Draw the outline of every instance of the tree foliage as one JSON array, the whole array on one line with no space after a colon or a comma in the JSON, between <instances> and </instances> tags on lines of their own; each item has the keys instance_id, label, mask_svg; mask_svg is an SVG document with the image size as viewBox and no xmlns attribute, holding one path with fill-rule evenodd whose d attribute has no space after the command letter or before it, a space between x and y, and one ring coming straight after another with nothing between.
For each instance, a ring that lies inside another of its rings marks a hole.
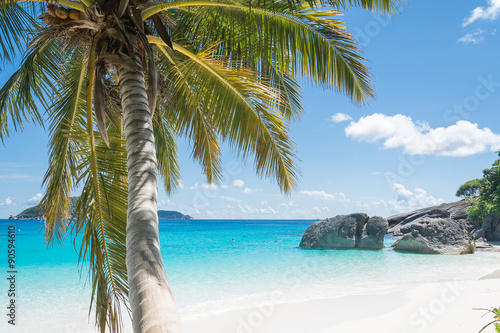
<instances>
[{"instance_id":1,"label":"tree foliage","mask_svg":"<svg viewBox=\"0 0 500 333\"><path fill-rule=\"evenodd\" d=\"M486 213L491 214L500 214L500 159L498 159L492 164L492 168L486 169L483 172L483 178L469 181L462 185L457 192L457 195L465 195L466 198L471 204L468 210L468 218L478 224L482 222ZM500 152L497 153L500 157Z\"/></svg>"},{"instance_id":2,"label":"tree foliage","mask_svg":"<svg viewBox=\"0 0 500 333\"><path fill-rule=\"evenodd\" d=\"M460 186L456 193L457 198L458 197L462 197L463 199L471 197L475 197L478 195L480 187L481 187L481 180L479 179L475 179L473 180L467 181L467 182Z\"/></svg>"}]
</instances>

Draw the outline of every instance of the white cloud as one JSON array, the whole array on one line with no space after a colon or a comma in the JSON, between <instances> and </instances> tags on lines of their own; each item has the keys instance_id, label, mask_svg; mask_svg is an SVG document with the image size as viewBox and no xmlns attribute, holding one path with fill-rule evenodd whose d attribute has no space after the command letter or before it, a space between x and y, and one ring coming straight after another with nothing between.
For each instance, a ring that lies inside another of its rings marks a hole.
<instances>
[{"instance_id":1,"label":"white cloud","mask_svg":"<svg viewBox=\"0 0 500 333\"><path fill-rule=\"evenodd\" d=\"M332 116L331 117L331 121L335 122L336 123L345 122L343 121L348 121L352 120L352 117L347 114L341 113L337 113Z\"/></svg>"},{"instance_id":2,"label":"white cloud","mask_svg":"<svg viewBox=\"0 0 500 333\"><path fill-rule=\"evenodd\" d=\"M384 149L397 148L403 148L404 152L408 154L448 156L461 157L467 156L489 151L493 152L500 149L500 135L493 133L489 128L479 129L478 125L462 120L453 125L446 127L432 128L426 123L419 122L415 123L410 117L403 115L387 116L379 113L364 117L357 122L352 122L345 130L347 136L359 141L372 142L370 143L382 142Z\"/></svg>"},{"instance_id":3,"label":"white cloud","mask_svg":"<svg viewBox=\"0 0 500 333\"><path fill-rule=\"evenodd\" d=\"M349 201L346 197L344 193L339 193L333 194L327 193L324 191L309 191L305 190L307 191L299 191L301 194L312 197L312 198L324 200L330 200L334 201L347 202Z\"/></svg>"},{"instance_id":4,"label":"white cloud","mask_svg":"<svg viewBox=\"0 0 500 333\"><path fill-rule=\"evenodd\" d=\"M393 188L395 189L398 195L398 201L403 200L409 200L413 195L413 193L409 190L408 190L401 184L394 184Z\"/></svg>"},{"instance_id":5,"label":"white cloud","mask_svg":"<svg viewBox=\"0 0 500 333\"><path fill-rule=\"evenodd\" d=\"M278 206L283 207L286 209L292 209L294 207L298 207L298 206L294 201L291 201L282 203Z\"/></svg>"},{"instance_id":6,"label":"white cloud","mask_svg":"<svg viewBox=\"0 0 500 333\"><path fill-rule=\"evenodd\" d=\"M28 200L28 204L35 204L39 202L42 198L43 197L42 193L38 193L32 197Z\"/></svg>"},{"instance_id":7,"label":"white cloud","mask_svg":"<svg viewBox=\"0 0 500 333\"><path fill-rule=\"evenodd\" d=\"M184 189L184 186L182 180L178 179L180 180L177 180L177 184L179 188L180 189Z\"/></svg>"},{"instance_id":8,"label":"white cloud","mask_svg":"<svg viewBox=\"0 0 500 333\"><path fill-rule=\"evenodd\" d=\"M206 183L201 185L201 188L210 190L214 190L218 189L218 185L211 183L213 184L206 184Z\"/></svg>"},{"instance_id":9,"label":"white cloud","mask_svg":"<svg viewBox=\"0 0 500 333\"><path fill-rule=\"evenodd\" d=\"M237 179L233 181L232 184L234 187L238 187L240 188L244 187L244 181L240 179Z\"/></svg>"},{"instance_id":10,"label":"white cloud","mask_svg":"<svg viewBox=\"0 0 500 333\"><path fill-rule=\"evenodd\" d=\"M328 200L336 200L336 199L335 195L321 191L299 191L299 193L312 197L317 199Z\"/></svg>"},{"instance_id":11,"label":"white cloud","mask_svg":"<svg viewBox=\"0 0 500 333\"><path fill-rule=\"evenodd\" d=\"M272 215L279 213L279 210L277 210L271 207L263 208L259 208L249 205L237 205L240 209L241 213L248 214L248 213L253 214L274 214Z\"/></svg>"},{"instance_id":12,"label":"white cloud","mask_svg":"<svg viewBox=\"0 0 500 333\"><path fill-rule=\"evenodd\" d=\"M246 187L243 191L243 193L254 193L259 191L259 189L254 189Z\"/></svg>"},{"instance_id":13,"label":"white cloud","mask_svg":"<svg viewBox=\"0 0 500 333\"><path fill-rule=\"evenodd\" d=\"M464 36L458 39L457 38L457 42L462 43L469 43L476 44L484 40L484 35L486 31L481 29L477 29L472 32L473 33L468 33Z\"/></svg>"},{"instance_id":14,"label":"white cloud","mask_svg":"<svg viewBox=\"0 0 500 333\"><path fill-rule=\"evenodd\" d=\"M393 188L396 192L398 196L397 201L390 201L386 204L390 210L394 212L409 212L421 208L439 205L445 201L441 198L437 198L433 196L427 194L426 190L419 188L414 188L413 192L407 189L401 184L394 184Z\"/></svg>"},{"instance_id":15,"label":"white cloud","mask_svg":"<svg viewBox=\"0 0 500 333\"><path fill-rule=\"evenodd\" d=\"M496 20L500 13L500 0L488 0L488 7L486 8L481 6L474 9L471 13L469 17L465 19L463 25L464 27L480 19L487 20Z\"/></svg>"},{"instance_id":16,"label":"white cloud","mask_svg":"<svg viewBox=\"0 0 500 333\"><path fill-rule=\"evenodd\" d=\"M367 198L356 201L356 206L360 208L374 211L377 216L380 212L384 211L391 215L393 214L406 213L422 208L440 205L444 202L444 199L435 197L427 193L424 189L416 187L412 190L407 189L401 184L395 183L393 185L393 189L397 195L397 200L388 200L372 198Z\"/></svg>"},{"instance_id":17,"label":"white cloud","mask_svg":"<svg viewBox=\"0 0 500 333\"><path fill-rule=\"evenodd\" d=\"M331 210L327 207L323 207L321 208L317 207L313 207L312 210L315 213L319 214L324 213L329 211Z\"/></svg>"},{"instance_id":18,"label":"white cloud","mask_svg":"<svg viewBox=\"0 0 500 333\"><path fill-rule=\"evenodd\" d=\"M15 205L14 202L14 198L9 196L2 202L0 202L0 206L6 206Z\"/></svg>"},{"instance_id":19,"label":"white cloud","mask_svg":"<svg viewBox=\"0 0 500 333\"><path fill-rule=\"evenodd\" d=\"M185 188L189 190L197 190L201 188L201 189L208 190L215 190L219 189L219 186L216 184L211 183L213 184L204 183L200 185L199 183L195 183L193 186L187 187L187 188L183 186L182 188ZM223 188L226 188L224 187L220 186Z\"/></svg>"}]
</instances>

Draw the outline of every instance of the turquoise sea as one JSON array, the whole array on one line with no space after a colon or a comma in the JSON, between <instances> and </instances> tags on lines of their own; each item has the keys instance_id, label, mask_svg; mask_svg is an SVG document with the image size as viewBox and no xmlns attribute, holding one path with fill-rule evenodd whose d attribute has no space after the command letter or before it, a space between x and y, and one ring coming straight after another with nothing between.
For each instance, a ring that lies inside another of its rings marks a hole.
<instances>
[{"instance_id":1,"label":"turquoise sea","mask_svg":"<svg viewBox=\"0 0 500 333\"><path fill-rule=\"evenodd\" d=\"M285 303L317 298L338 297L350 294L380 293L388 290L425 282L474 279L500 268L499 254L482 252L467 256L422 255L395 253L390 246L396 239L386 236L386 248L381 251L344 250L338 251L304 250L298 247L302 234L313 221L295 220L160 220L160 233L163 258L169 281L183 318L187 319L251 306L274 295L280 295L279 299ZM95 332L91 316L89 324L88 309L90 290L85 263L78 265L77 258L78 241L75 246L70 237L62 244L47 248L44 243L41 221L24 221L0 220L0 253L2 265L2 275L0 279L0 303L5 313L0 324L0 332L59 332L70 333ZM16 298L17 310L16 327L7 324L6 309L8 302L7 232L9 226L16 226Z\"/></svg>"}]
</instances>

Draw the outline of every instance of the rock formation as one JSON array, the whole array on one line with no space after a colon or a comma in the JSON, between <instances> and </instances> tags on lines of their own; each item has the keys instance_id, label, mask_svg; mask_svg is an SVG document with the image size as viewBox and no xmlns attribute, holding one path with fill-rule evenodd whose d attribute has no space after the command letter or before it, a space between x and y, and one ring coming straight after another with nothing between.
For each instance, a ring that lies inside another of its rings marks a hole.
<instances>
[{"instance_id":1,"label":"rock formation","mask_svg":"<svg viewBox=\"0 0 500 333\"><path fill-rule=\"evenodd\" d=\"M408 222L399 228L399 233L405 235L393 245L395 251L429 254L471 254L475 252L475 243L465 225L449 217L438 217L436 212L427 216L421 216Z\"/></svg>"},{"instance_id":2,"label":"rock formation","mask_svg":"<svg viewBox=\"0 0 500 333\"><path fill-rule=\"evenodd\" d=\"M305 232L300 243L300 247L312 249L369 249L378 250L384 248L383 241L384 237L388 229L388 223L383 217L375 217L369 218L365 213L356 213L348 215L340 215L321 221L313 223Z\"/></svg>"},{"instance_id":3,"label":"rock formation","mask_svg":"<svg viewBox=\"0 0 500 333\"><path fill-rule=\"evenodd\" d=\"M465 227L470 233L476 226L471 221L467 219L467 208L471 205L464 200L462 200L457 202L435 206L417 210L409 213L395 215L387 218L389 225L389 233L392 233L396 236L402 236L406 232L402 232L401 228L419 218L424 217L431 219L437 219L448 218L457 222Z\"/></svg>"},{"instance_id":4,"label":"rock formation","mask_svg":"<svg viewBox=\"0 0 500 333\"><path fill-rule=\"evenodd\" d=\"M496 215L486 214L485 218L481 227L473 232L473 236L476 240L481 238L489 241L500 241L500 215Z\"/></svg>"}]
</instances>

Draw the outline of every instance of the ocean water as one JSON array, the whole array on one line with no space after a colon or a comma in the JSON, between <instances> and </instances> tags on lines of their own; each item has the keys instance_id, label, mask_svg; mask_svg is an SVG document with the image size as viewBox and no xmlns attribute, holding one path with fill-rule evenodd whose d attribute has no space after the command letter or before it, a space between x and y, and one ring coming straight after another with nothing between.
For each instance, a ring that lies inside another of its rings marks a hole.
<instances>
[{"instance_id":1,"label":"ocean water","mask_svg":"<svg viewBox=\"0 0 500 333\"><path fill-rule=\"evenodd\" d=\"M396 253L389 247L396 239L386 236L386 248L381 251L342 250L336 251L305 250L298 247L303 233L313 221L295 220L190 220L186 221L160 220L160 234L163 257L167 276L183 318L188 319L256 305L270 299L281 302L293 302L316 298L337 297L354 294L380 293L424 282L429 282L476 279L500 267L500 254L481 252L465 256L423 255ZM56 332L73 333L94 332L93 317L89 317L90 287L85 263L77 263L79 242L73 243L70 237L62 244L47 248L44 243L42 222L0 220L0 260L3 264L0 279L0 307L4 309L3 319L0 323L0 332ZM7 324L8 289L7 236L9 226L16 226L16 327Z\"/></svg>"}]
</instances>

